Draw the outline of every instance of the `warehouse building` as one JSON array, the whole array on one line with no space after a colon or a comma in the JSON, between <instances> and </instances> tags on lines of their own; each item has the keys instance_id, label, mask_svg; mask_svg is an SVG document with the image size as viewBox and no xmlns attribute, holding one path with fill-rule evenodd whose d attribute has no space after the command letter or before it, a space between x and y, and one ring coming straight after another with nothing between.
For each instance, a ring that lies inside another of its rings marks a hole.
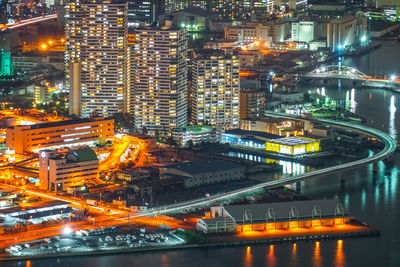
<instances>
[{"instance_id":1,"label":"warehouse building","mask_svg":"<svg viewBox=\"0 0 400 267\"><path fill-rule=\"evenodd\" d=\"M38 207L28 207L24 208L20 207L15 207L4 209L0 209L0 216L4 221L4 226L8 227L12 226L42 223L48 221L56 221L62 219L68 218L73 210L71 207L69 207L67 202L58 200L53 200L55 201L50 201Z\"/></svg>"},{"instance_id":2,"label":"warehouse building","mask_svg":"<svg viewBox=\"0 0 400 267\"><path fill-rule=\"evenodd\" d=\"M160 168L160 179L178 179L184 182L184 188L190 188L205 185L225 182L242 179L245 177L245 166L233 162L222 160L201 160L199 161L168 165Z\"/></svg>"},{"instance_id":3,"label":"warehouse building","mask_svg":"<svg viewBox=\"0 0 400 267\"><path fill-rule=\"evenodd\" d=\"M203 219L199 219L196 226L198 230L207 233L224 232L265 231L277 229L284 229L305 228L319 226L331 226L344 224L350 220L350 214L337 199L327 199L325 200L313 200L255 204L211 207L211 216L214 218Z\"/></svg>"}]
</instances>

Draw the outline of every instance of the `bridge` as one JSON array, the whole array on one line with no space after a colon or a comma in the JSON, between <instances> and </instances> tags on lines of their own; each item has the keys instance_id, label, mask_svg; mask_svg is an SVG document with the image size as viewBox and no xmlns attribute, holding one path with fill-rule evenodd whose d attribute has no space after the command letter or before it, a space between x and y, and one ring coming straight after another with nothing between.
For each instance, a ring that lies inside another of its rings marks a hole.
<instances>
[{"instance_id":1,"label":"bridge","mask_svg":"<svg viewBox=\"0 0 400 267\"><path fill-rule=\"evenodd\" d=\"M323 66L301 76L302 79L315 80L322 80L327 82L329 80L349 80L354 82L352 83L357 83L362 86L367 87L377 87L393 89L400 89L400 81L399 77L393 75L388 79L383 79L375 78L363 73L356 69L348 66L340 65L329 65L327 66Z\"/></svg>"},{"instance_id":2,"label":"bridge","mask_svg":"<svg viewBox=\"0 0 400 267\"><path fill-rule=\"evenodd\" d=\"M395 153L397 146L397 141L384 132L361 125L352 124L352 123L322 119L315 119L314 122L320 122L333 127L356 132L368 136L373 137L384 143L384 147L382 150L375 154L366 158L310 172L296 176L284 177L277 180L265 182L247 187L193 200L153 208L141 213L129 217L152 216L156 214L161 214L174 213L195 207L202 207L210 205L217 202L242 196L249 193L265 188L269 189L299 182L310 178L321 177L354 169L373 164L391 157ZM298 117L280 113L271 113L269 115L276 117L288 119L301 119ZM122 218L121 221L128 218Z\"/></svg>"}]
</instances>

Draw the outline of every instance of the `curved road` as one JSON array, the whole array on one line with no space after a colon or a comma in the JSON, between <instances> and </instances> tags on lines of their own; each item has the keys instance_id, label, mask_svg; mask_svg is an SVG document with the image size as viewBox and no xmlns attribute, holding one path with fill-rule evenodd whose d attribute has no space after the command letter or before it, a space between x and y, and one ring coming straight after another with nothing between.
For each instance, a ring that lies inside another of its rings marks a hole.
<instances>
[{"instance_id":1,"label":"curved road","mask_svg":"<svg viewBox=\"0 0 400 267\"><path fill-rule=\"evenodd\" d=\"M51 15L47 15L33 18L19 21L14 24L9 25L5 25L4 28L1 28L0 31L10 30L14 29L28 25L40 22L57 18L57 14L49 14Z\"/></svg>"},{"instance_id":2,"label":"curved road","mask_svg":"<svg viewBox=\"0 0 400 267\"><path fill-rule=\"evenodd\" d=\"M391 137L384 132L361 125L351 124L353 123L335 121L324 119L312 120L324 123L339 128L349 130L370 136L382 141L385 145L384 149L377 153L369 157L355 161L310 172L301 175L282 178L278 180L270 181L223 193L211 196L184 202L164 206L150 209L147 211L130 217L149 216L159 213L161 214L178 212L185 209L200 206L211 204L213 202L235 197L242 194L247 193L263 188L275 188L281 186L298 182L310 178L328 175L353 169L372 164L388 158L393 155L397 147L397 142ZM286 114L275 113L271 113L272 116L291 119L302 119L300 118Z\"/></svg>"}]
</instances>

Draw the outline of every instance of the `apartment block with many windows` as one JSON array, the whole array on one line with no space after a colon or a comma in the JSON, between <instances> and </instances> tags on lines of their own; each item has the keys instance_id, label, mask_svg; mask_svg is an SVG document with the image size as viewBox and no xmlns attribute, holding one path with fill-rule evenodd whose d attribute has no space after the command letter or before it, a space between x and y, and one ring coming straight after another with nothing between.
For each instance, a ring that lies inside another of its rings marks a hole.
<instances>
[{"instance_id":1,"label":"apartment block with many windows","mask_svg":"<svg viewBox=\"0 0 400 267\"><path fill-rule=\"evenodd\" d=\"M191 89L192 101L192 123L202 125L206 124L212 126L219 126L226 129L239 127L240 90L240 67L238 58L234 55L226 54L222 54L217 51L210 51L200 54L194 61L192 67L192 85Z\"/></svg>"}]
</instances>

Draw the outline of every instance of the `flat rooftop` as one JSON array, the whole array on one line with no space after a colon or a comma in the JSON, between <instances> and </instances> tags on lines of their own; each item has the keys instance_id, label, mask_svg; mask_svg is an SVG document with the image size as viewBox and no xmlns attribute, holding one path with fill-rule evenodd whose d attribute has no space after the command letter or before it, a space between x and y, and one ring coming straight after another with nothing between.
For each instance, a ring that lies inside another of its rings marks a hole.
<instances>
[{"instance_id":1,"label":"flat rooftop","mask_svg":"<svg viewBox=\"0 0 400 267\"><path fill-rule=\"evenodd\" d=\"M168 165L160 168L173 169L177 169L183 172L193 175L201 173L210 172L218 172L232 169L236 168L243 167L242 165L229 161L221 160L199 160L201 161L197 161L185 163L180 163Z\"/></svg>"},{"instance_id":2,"label":"flat rooftop","mask_svg":"<svg viewBox=\"0 0 400 267\"><path fill-rule=\"evenodd\" d=\"M78 119L66 120L54 122L49 122L37 124L30 125L29 128L30 129L40 129L54 127L71 125L75 124L79 124L92 122L108 120L112 120L110 119L103 118L97 117L99 118L84 118ZM27 127L25 126L11 126L13 127L8 127L12 129L13 129L17 127Z\"/></svg>"},{"instance_id":3,"label":"flat rooftop","mask_svg":"<svg viewBox=\"0 0 400 267\"><path fill-rule=\"evenodd\" d=\"M236 222L241 221L245 218L245 221L250 220L245 217L250 217L254 221L266 221L268 213L274 214L275 220L302 219L309 218L329 218L334 217L341 212L341 216L350 216L349 212L345 209L343 207L337 199L325 199L323 200L309 200L301 201L279 202L271 203L253 204L241 205L225 206L224 208L227 213L235 219Z\"/></svg>"},{"instance_id":4,"label":"flat rooftop","mask_svg":"<svg viewBox=\"0 0 400 267\"><path fill-rule=\"evenodd\" d=\"M215 128L208 126L188 126L184 127L178 127L173 129L172 131L175 132L190 132L196 134L211 132L211 131L215 130Z\"/></svg>"},{"instance_id":5,"label":"flat rooftop","mask_svg":"<svg viewBox=\"0 0 400 267\"><path fill-rule=\"evenodd\" d=\"M228 135L245 136L250 136L259 137L267 139L276 139L281 137L279 135L271 134L266 132L256 131L251 131L239 129L230 129L232 130L227 130L223 133L227 135Z\"/></svg>"},{"instance_id":6,"label":"flat rooftop","mask_svg":"<svg viewBox=\"0 0 400 267\"><path fill-rule=\"evenodd\" d=\"M288 145L292 146L297 145L314 143L319 141L315 139L302 138L298 137L286 137L284 138L271 140L270 142L284 145Z\"/></svg>"}]
</instances>

